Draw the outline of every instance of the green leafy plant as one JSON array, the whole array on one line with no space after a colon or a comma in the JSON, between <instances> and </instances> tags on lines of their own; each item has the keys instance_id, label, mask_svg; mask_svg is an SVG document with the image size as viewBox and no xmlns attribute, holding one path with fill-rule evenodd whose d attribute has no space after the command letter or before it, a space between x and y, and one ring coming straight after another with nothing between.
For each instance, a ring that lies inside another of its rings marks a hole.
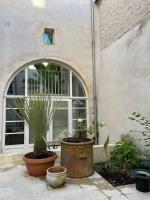
<instances>
[{"instance_id":1,"label":"green leafy plant","mask_svg":"<svg viewBox=\"0 0 150 200\"><path fill-rule=\"evenodd\" d=\"M36 158L41 157L43 157L47 155L47 149L46 144L43 138L43 137L46 138L47 131L51 122L54 112L54 110L52 110L52 105L51 96L47 96L39 95L40 96L26 97L23 102L23 100L21 99L16 102L16 106L19 110L20 115L14 108L13 111L16 115L17 115L21 116L25 121L29 127L30 130L33 136L34 146L34 151L33 153Z\"/></svg>"},{"instance_id":2,"label":"green leafy plant","mask_svg":"<svg viewBox=\"0 0 150 200\"><path fill-rule=\"evenodd\" d=\"M139 151L136 145L132 142L128 136L124 136L121 140L122 141L117 142L113 150L110 154L110 161L112 166L115 167L120 168L123 173L128 174L129 171L138 165L138 157Z\"/></svg>"},{"instance_id":3,"label":"green leafy plant","mask_svg":"<svg viewBox=\"0 0 150 200\"><path fill-rule=\"evenodd\" d=\"M138 135L139 133L140 135L140 136L137 140L141 142L142 142L141 155L141 163L143 163L139 166L142 167L146 169L148 169L148 166L150 162L150 120L145 117L141 114L137 112L133 112L131 116L128 118L132 121L134 121L139 125L139 129L137 130L130 130L130 133ZM143 143L144 141L144 145L143 147Z\"/></svg>"},{"instance_id":4,"label":"green leafy plant","mask_svg":"<svg viewBox=\"0 0 150 200\"><path fill-rule=\"evenodd\" d=\"M98 123L97 122L96 130L96 134L95 131L94 123L92 123L92 125L87 128L86 125L85 115L83 114L81 114L77 121L77 134L76 132L75 137L84 138L89 137L87 138L94 139L99 130L99 128L101 128L105 126L106 126L106 124L102 122Z\"/></svg>"},{"instance_id":5,"label":"green leafy plant","mask_svg":"<svg viewBox=\"0 0 150 200\"><path fill-rule=\"evenodd\" d=\"M81 114L77 121L77 131L76 129L77 133L76 132L75 137L77 137L81 139L82 138L86 138L87 135L86 122L84 118L85 118L83 114Z\"/></svg>"},{"instance_id":6,"label":"green leafy plant","mask_svg":"<svg viewBox=\"0 0 150 200\"><path fill-rule=\"evenodd\" d=\"M130 120L135 121L140 125L142 129L140 130L130 130L130 132L135 133L139 132L140 133L142 134L143 138L138 139L141 140L145 141L144 142L144 144L147 148L148 147L150 146L150 120L143 116L139 113L137 112L133 112L131 117L129 117Z\"/></svg>"}]
</instances>

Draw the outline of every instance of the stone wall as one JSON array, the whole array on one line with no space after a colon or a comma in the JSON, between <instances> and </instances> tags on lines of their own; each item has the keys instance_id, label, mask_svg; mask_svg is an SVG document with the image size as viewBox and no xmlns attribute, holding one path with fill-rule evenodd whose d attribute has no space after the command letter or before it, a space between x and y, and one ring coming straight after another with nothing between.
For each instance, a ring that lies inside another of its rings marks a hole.
<instances>
[{"instance_id":1,"label":"stone wall","mask_svg":"<svg viewBox=\"0 0 150 200\"><path fill-rule=\"evenodd\" d=\"M130 30L135 26L140 23L144 20L148 20L150 16L150 1L148 0L98 0L97 3L96 10L98 6L99 13L97 17L99 18L99 22L100 40L100 48L104 48L109 46L111 44L116 40L123 36L124 34Z\"/></svg>"}]
</instances>

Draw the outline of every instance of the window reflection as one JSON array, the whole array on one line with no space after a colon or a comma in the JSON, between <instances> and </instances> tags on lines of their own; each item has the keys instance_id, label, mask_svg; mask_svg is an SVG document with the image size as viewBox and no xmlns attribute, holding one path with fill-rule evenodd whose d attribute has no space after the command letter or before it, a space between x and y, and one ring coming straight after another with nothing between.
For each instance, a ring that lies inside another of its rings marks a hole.
<instances>
[{"instance_id":1,"label":"window reflection","mask_svg":"<svg viewBox=\"0 0 150 200\"><path fill-rule=\"evenodd\" d=\"M49 28L45 28L43 36L44 43L48 45L50 45L54 44L54 29Z\"/></svg>"},{"instance_id":2,"label":"window reflection","mask_svg":"<svg viewBox=\"0 0 150 200\"><path fill-rule=\"evenodd\" d=\"M77 96L81 97L85 96L84 88L83 87L81 83L77 77L73 74L72 81L72 92L73 96Z\"/></svg>"},{"instance_id":3,"label":"window reflection","mask_svg":"<svg viewBox=\"0 0 150 200\"><path fill-rule=\"evenodd\" d=\"M13 145L20 144L24 144L24 134L7 134L5 138L5 145Z\"/></svg>"},{"instance_id":4,"label":"window reflection","mask_svg":"<svg viewBox=\"0 0 150 200\"><path fill-rule=\"evenodd\" d=\"M45 65L45 63L38 63L34 65L34 68L29 67L28 72L28 94L35 94L42 93L58 95L69 95L70 93L69 88L70 90L69 74L69 70L66 70L58 65L50 63L50 64Z\"/></svg>"},{"instance_id":5,"label":"window reflection","mask_svg":"<svg viewBox=\"0 0 150 200\"><path fill-rule=\"evenodd\" d=\"M25 74L24 70L20 72L13 80L10 85L8 90L7 95L24 95L25 93Z\"/></svg>"},{"instance_id":6,"label":"window reflection","mask_svg":"<svg viewBox=\"0 0 150 200\"><path fill-rule=\"evenodd\" d=\"M6 122L6 133L11 133L20 132L24 132L24 122Z\"/></svg>"}]
</instances>

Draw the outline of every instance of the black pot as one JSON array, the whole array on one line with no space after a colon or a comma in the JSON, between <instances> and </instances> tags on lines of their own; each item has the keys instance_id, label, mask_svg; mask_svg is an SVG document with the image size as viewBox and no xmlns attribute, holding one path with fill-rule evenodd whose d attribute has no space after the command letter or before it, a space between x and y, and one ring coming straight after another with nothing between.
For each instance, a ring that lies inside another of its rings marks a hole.
<instances>
[{"instance_id":1,"label":"black pot","mask_svg":"<svg viewBox=\"0 0 150 200\"><path fill-rule=\"evenodd\" d=\"M147 171L142 169L137 169L133 171L131 176L134 178L135 178L136 185L136 189L141 192L150 192L150 172Z\"/></svg>"}]
</instances>

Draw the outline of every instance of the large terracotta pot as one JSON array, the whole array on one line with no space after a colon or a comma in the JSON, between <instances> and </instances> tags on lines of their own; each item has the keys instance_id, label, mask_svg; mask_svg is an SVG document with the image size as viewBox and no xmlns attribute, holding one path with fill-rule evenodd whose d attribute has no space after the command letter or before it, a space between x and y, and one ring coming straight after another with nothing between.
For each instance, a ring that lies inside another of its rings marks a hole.
<instances>
[{"instance_id":1,"label":"large terracotta pot","mask_svg":"<svg viewBox=\"0 0 150 200\"><path fill-rule=\"evenodd\" d=\"M29 174L30 175L35 177L39 176L43 176L47 174L46 173L48 168L53 166L57 157L56 153L54 152L49 152L49 156L45 158L37 159L30 158L30 156L28 156L32 153L25 154L23 158L23 159L25 162L27 170Z\"/></svg>"},{"instance_id":2,"label":"large terracotta pot","mask_svg":"<svg viewBox=\"0 0 150 200\"><path fill-rule=\"evenodd\" d=\"M84 142L84 140L80 142L78 138L64 138L61 142L61 166L65 167L67 170L67 176L73 178L80 178L87 177L93 174L94 170L93 169L93 140L91 140L86 138Z\"/></svg>"}]
</instances>

